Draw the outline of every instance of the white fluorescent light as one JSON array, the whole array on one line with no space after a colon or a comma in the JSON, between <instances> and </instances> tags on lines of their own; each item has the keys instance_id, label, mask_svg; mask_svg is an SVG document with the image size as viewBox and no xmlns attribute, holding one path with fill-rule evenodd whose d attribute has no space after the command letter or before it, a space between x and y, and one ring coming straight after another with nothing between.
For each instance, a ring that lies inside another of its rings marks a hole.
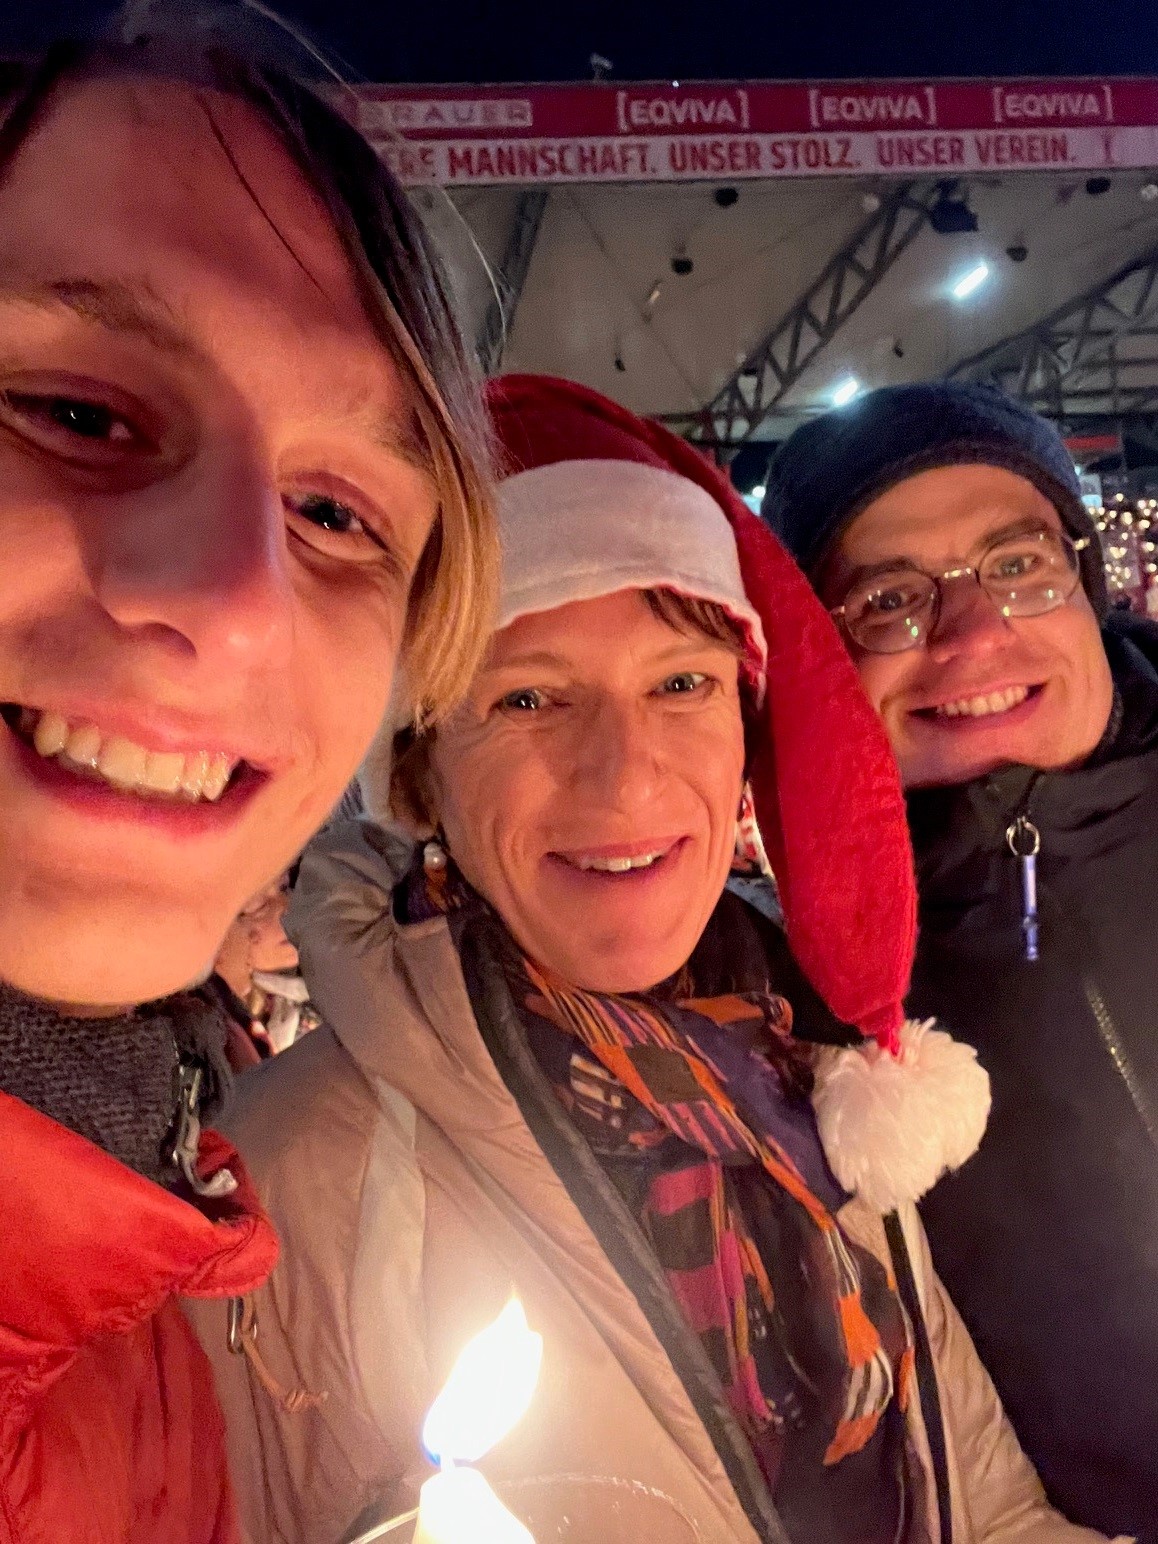
<instances>
[{"instance_id":1,"label":"white fluorescent light","mask_svg":"<svg viewBox=\"0 0 1158 1544\"><path fill-rule=\"evenodd\" d=\"M962 300L966 298L984 284L990 275L990 269L987 262L981 261L959 279L953 286L951 292L955 299Z\"/></svg>"},{"instance_id":2,"label":"white fluorescent light","mask_svg":"<svg viewBox=\"0 0 1158 1544\"><path fill-rule=\"evenodd\" d=\"M832 392L831 397L833 405L839 408L851 402L861 389L859 381L854 376L849 376L838 383Z\"/></svg>"},{"instance_id":3,"label":"white fluorescent light","mask_svg":"<svg viewBox=\"0 0 1158 1544\"><path fill-rule=\"evenodd\" d=\"M762 501L766 494L766 485L757 485L752 488L750 496L755 500Z\"/></svg>"}]
</instances>

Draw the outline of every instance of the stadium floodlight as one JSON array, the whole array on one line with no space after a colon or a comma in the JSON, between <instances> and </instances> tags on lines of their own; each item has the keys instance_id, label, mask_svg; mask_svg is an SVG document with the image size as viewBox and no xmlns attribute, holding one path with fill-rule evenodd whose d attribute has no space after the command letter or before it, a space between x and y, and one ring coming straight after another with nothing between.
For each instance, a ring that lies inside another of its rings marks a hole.
<instances>
[{"instance_id":1,"label":"stadium floodlight","mask_svg":"<svg viewBox=\"0 0 1158 1544\"><path fill-rule=\"evenodd\" d=\"M861 386L858 380L852 376L848 376L840 381L832 390L831 399L834 406L838 408L847 405L860 393Z\"/></svg>"},{"instance_id":2,"label":"stadium floodlight","mask_svg":"<svg viewBox=\"0 0 1158 1544\"><path fill-rule=\"evenodd\" d=\"M958 300L963 300L980 288L989 279L991 271L988 262L980 261L963 275L952 287L951 292L954 298Z\"/></svg>"}]
</instances>

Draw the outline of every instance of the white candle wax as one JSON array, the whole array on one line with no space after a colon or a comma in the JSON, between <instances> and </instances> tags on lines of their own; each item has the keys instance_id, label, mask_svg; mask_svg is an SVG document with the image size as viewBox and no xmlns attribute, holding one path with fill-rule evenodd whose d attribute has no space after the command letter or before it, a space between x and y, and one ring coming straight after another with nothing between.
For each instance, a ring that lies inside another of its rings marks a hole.
<instances>
[{"instance_id":1,"label":"white candle wax","mask_svg":"<svg viewBox=\"0 0 1158 1544\"><path fill-rule=\"evenodd\" d=\"M532 1535L503 1505L481 1473L475 1469L451 1467L443 1470L425 1482L421 1490L417 1527L412 1544L535 1544Z\"/></svg>"}]
</instances>

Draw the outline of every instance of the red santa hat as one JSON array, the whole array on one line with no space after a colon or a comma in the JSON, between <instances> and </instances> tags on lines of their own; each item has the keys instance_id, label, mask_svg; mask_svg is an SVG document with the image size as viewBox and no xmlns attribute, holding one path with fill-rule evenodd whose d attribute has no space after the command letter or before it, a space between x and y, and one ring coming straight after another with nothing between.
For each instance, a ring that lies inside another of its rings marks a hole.
<instances>
[{"instance_id":1,"label":"red santa hat","mask_svg":"<svg viewBox=\"0 0 1158 1544\"><path fill-rule=\"evenodd\" d=\"M762 686L750 773L756 816L778 885L787 933L795 957L831 1010L870 1041L869 1055L833 1059L816 1100L826 1147L841 1180L884 1208L926 1188L944 1168L959 1165L979 1141L988 1105L987 1082L971 1051L925 1025L906 1025L903 1008L916 944L916 890L903 798L889 744L835 627L801 572L761 520L749 511L727 478L692 445L588 388L546 376L506 375L488 384L488 401L501 452L499 510L504 564L500 627L527 613L628 588L666 588L720 603L746 632L748 666ZM886 1136L899 1122L905 1129L905 1154L898 1155ZM958 1108L934 1113L947 1100ZM915 1139L928 1150L909 1152Z\"/></svg>"},{"instance_id":2,"label":"red santa hat","mask_svg":"<svg viewBox=\"0 0 1158 1544\"><path fill-rule=\"evenodd\" d=\"M745 666L762 694L767 651L762 622L744 587L734 533L724 510L706 489L674 471L646 463L596 455L526 468L503 479L498 495L503 557L503 578L497 626L501 629L523 615L628 589L661 588L719 604L741 628L746 641Z\"/></svg>"}]
</instances>

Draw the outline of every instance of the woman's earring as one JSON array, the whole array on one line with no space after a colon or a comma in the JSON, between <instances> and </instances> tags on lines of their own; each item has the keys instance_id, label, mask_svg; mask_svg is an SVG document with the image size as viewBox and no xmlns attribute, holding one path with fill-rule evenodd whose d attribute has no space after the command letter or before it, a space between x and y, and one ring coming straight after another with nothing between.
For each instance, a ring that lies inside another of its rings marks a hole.
<instances>
[{"instance_id":1,"label":"woman's earring","mask_svg":"<svg viewBox=\"0 0 1158 1544\"><path fill-rule=\"evenodd\" d=\"M762 874L769 878L774 878L757 822L751 785L746 782L742 791L736 826L734 869L742 873Z\"/></svg>"},{"instance_id":2,"label":"woman's earring","mask_svg":"<svg viewBox=\"0 0 1158 1544\"><path fill-rule=\"evenodd\" d=\"M440 873L446 869L448 861L447 852L439 839L433 838L425 843L423 851L423 860L424 868L427 874Z\"/></svg>"}]
</instances>

